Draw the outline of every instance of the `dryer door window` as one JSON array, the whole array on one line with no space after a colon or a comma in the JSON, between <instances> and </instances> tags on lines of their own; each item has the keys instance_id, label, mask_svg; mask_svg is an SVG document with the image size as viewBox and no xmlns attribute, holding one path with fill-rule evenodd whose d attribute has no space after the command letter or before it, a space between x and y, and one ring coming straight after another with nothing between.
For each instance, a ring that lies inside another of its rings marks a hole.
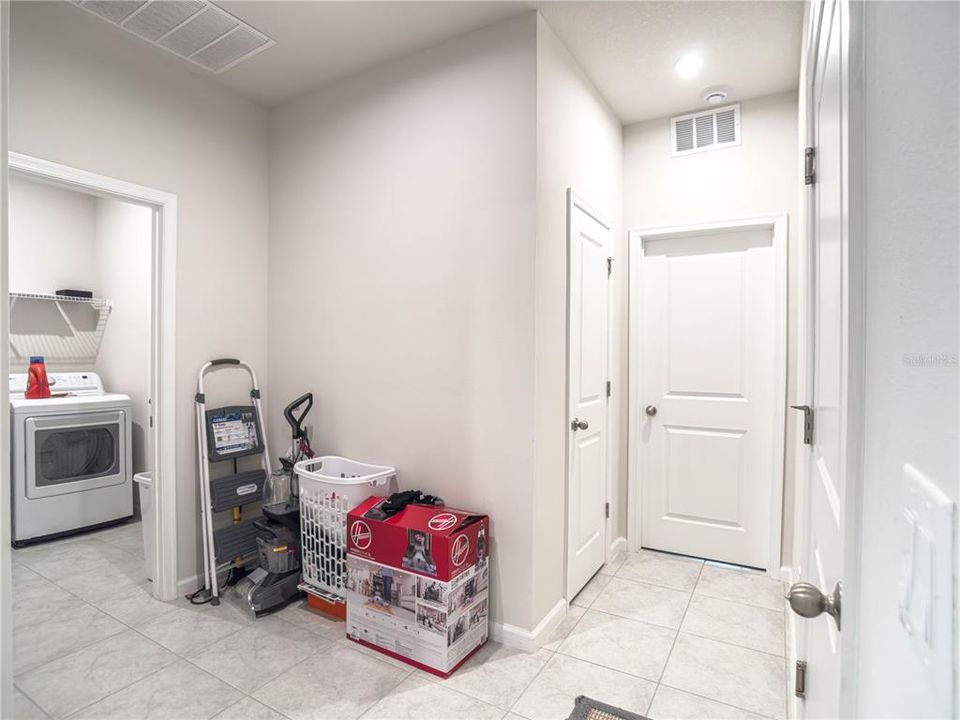
<instances>
[{"instance_id":1,"label":"dryer door window","mask_svg":"<svg viewBox=\"0 0 960 720\"><path fill-rule=\"evenodd\" d=\"M129 433L126 411L112 411L67 415L31 417L26 420L26 496L34 499L122 484L128 480L129 464Z\"/></svg>"},{"instance_id":2,"label":"dryer door window","mask_svg":"<svg viewBox=\"0 0 960 720\"><path fill-rule=\"evenodd\" d=\"M119 427L117 423L99 426L70 429L50 429L37 431L35 439L36 455L36 486L41 487L95 478L116 474L119 464Z\"/></svg>"}]
</instances>

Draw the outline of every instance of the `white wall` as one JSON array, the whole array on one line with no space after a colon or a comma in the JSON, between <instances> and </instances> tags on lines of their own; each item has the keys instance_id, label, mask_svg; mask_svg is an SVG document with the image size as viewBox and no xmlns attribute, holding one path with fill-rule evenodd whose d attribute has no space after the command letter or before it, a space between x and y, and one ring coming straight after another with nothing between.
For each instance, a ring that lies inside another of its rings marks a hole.
<instances>
[{"instance_id":1,"label":"white wall","mask_svg":"<svg viewBox=\"0 0 960 720\"><path fill-rule=\"evenodd\" d=\"M314 449L398 467L401 486L437 493L451 504L492 515L492 618L531 628L534 316L536 205L536 15L529 13L333 84L277 109L271 123L269 302L270 387L273 399L271 440L278 452L290 444L277 410L304 391L314 391Z\"/></svg>"},{"instance_id":2,"label":"white wall","mask_svg":"<svg viewBox=\"0 0 960 720\"><path fill-rule=\"evenodd\" d=\"M567 188L571 188L613 224L615 266L611 324L613 398L611 437L613 462L610 469L614 480L610 542L625 534L626 452L626 336L625 332L626 282L626 252L621 220L622 150L621 124L543 17L538 17L537 36L537 201L535 359L534 514L533 553L534 593L533 620L539 620L565 595L565 526L567 414Z\"/></svg>"},{"instance_id":3,"label":"white wall","mask_svg":"<svg viewBox=\"0 0 960 720\"><path fill-rule=\"evenodd\" d=\"M95 368L108 391L126 394L133 399L133 473L148 469L149 410L150 310L153 212L150 208L112 199L96 198L96 229L94 251L97 267L97 293L112 300L113 306L103 337Z\"/></svg>"},{"instance_id":4,"label":"white wall","mask_svg":"<svg viewBox=\"0 0 960 720\"><path fill-rule=\"evenodd\" d=\"M234 354L250 360L266 375L266 341L267 187L266 112L207 79L186 69L182 61L158 49L150 49L140 40L67 3L17 3L11 5L10 149L177 194L179 200L177 310L177 454L179 571L182 579L195 575L199 558L193 395L197 370L206 359Z\"/></svg>"},{"instance_id":5,"label":"white wall","mask_svg":"<svg viewBox=\"0 0 960 720\"><path fill-rule=\"evenodd\" d=\"M864 74L866 245L866 364L864 384L866 394L863 481L862 569L859 590L859 673L857 714L861 717L952 717L950 689L932 686L932 673L921 663L900 623L898 613L904 492L903 463L911 463L956 502L958 498L958 310L960 183L958 111L960 14L957 3L895 3L865 3ZM940 637L951 630L940 625L933 630ZM956 672L957 652L954 644L953 661Z\"/></svg>"},{"instance_id":6,"label":"white wall","mask_svg":"<svg viewBox=\"0 0 960 720\"><path fill-rule=\"evenodd\" d=\"M93 252L96 229L96 200L93 196L29 179L14 173L9 182L9 276L11 290L53 293L56 289L95 289L97 280L97 266Z\"/></svg>"},{"instance_id":7,"label":"white wall","mask_svg":"<svg viewBox=\"0 0 960 720\"><path fill-rule=\"evenodd\" d=\"M796 371L797 311L797 263L799 258L798 213L798 188L801 181L800 150L798 140L798 101L796 91L741 102L741 146L678 157L671 157L669 118L647 121L624 128L624 226L628 229L644 226L678 225L770 214L788 213L788 395L793 399ZM787 416L782 557L788 562L792 555L795 452L799 429L797 413L790 410Z\"/></svg>"}]
</instances>

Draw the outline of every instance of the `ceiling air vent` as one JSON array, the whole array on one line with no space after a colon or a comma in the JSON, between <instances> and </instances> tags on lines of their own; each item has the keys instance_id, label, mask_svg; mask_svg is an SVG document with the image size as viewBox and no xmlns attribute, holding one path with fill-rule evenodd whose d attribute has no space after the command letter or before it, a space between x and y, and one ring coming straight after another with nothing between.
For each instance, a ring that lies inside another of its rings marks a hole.
<instances>
[{"instance_id":1,"label":"ceiling air vent","mask_svg":"<svg viewBox=\"0 0 960 720\"><path fill-rule=\"evenodd\" d=\"M671 137L672 155L677 156L740 145L740 105L737 104L707 111L678 116L671 119Z\"/></svg>"},{"instance_id":2,"label":"ceiling air vent","mask_svg":"<svg viewBox=\"0 0 960 720\"><path fill-rule=\"evenodd\" d=\"M79 0L78 6L168 51L216 73L221 73L275 44L274 40L208 1L204 0Z\"/></svg>"}]
</instances>

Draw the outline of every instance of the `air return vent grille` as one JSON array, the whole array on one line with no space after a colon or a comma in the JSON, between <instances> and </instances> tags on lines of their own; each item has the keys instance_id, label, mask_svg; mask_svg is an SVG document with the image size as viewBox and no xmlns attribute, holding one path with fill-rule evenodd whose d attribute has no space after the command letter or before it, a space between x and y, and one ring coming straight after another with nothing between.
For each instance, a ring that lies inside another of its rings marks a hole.
<instances>
[{"instance_id":1,"label":"air return vent grille","mask_svg":"<svg viewBox=\"0 0 960 720\"><path fill-rule=\"evenodd\" d=\"M74 0L78 6L164 49L216 73L224 72L242 61L276 44L271 38L206 0Z\"/></svg>"},{"instance_id":2,"label":"air return vent grille","mask_svg":"<svg viewBox=\"0 0 960 720\"><path fill-rule=\"evenodd\" d=\"M716 109L671 118L671 137L672 155L677 156L740 145L740 106L738 104Z\"/></svg>"}]
</instances>

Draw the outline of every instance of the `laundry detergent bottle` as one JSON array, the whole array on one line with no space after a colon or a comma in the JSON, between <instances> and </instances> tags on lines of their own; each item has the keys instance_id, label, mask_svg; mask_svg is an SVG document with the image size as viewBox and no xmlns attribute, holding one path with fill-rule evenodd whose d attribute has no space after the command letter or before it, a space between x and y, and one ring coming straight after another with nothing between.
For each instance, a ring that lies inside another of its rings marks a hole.
<instances>
[{"instance_id":1,"label":"laundry detergent bottle","mask_svg":"<svg viewBox=\"0 0 960 720\"><path fill-rule=\"evenodd\" d=\"M31 356L30 365L28 372L28 381L25 396L28 399L38 399L49 398L51 394L43 357L41 356Z\"/></svg>"}]
</instances>

